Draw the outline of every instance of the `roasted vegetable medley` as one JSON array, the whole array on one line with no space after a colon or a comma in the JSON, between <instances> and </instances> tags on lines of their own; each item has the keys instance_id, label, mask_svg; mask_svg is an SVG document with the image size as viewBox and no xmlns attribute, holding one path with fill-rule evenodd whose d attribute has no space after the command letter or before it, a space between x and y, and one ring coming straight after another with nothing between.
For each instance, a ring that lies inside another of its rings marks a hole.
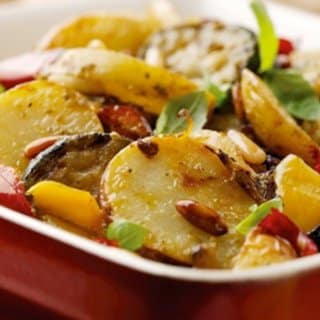
<instances>
[{"instance_id":1,"label":"roasted vegetable medley","mask_svg":"<svg viewBox=\"0 0 320 320\"><path fill-rule=\"evenodd\" d=\"M187 267L243 269L283 262L318 253L320 241L320 52L302 52L291 40L278 38L267 10L260 0L252 0L251 7L259 31L255 33L243 26L227 24L218 20L198 17L182 18L170 3L161 0L153 3L143 17L116 16L105 13L80 16L48 32L32 52L0 62L0 204L102 244L128 250L153 260Z\"/></svg>"}]
</instances>

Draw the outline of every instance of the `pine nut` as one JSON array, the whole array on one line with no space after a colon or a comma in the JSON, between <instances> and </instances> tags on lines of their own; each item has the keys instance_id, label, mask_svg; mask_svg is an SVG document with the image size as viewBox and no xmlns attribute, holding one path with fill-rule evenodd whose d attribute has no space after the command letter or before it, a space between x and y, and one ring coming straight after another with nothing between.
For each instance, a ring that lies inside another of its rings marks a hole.
<instances>
[{"instance_id":1,"label":"pine nut","mask_svg":"<svg viewBox=\"0 0 320 320\"><path fill-rule=\"evenodd\" d=\"M201 204L195 201L191 200L181 200L176 203L176 210L188 221L195 226L215 236L220 236L228 232L228 226L224 223L222 219L216 211Z\"/></svg>"},{"instance_id":2,"label":"pine nut","mask_svg":"<svg viewBox=\"0 0 320 320\"><path fill-rule=\"evenodd\" d=\"M229 130L228 130L227 134L230 139L236 144L241 152L244 159L246 161L251 164L259 164L263 163L266 159L266 154L261 148L245 135L237 130L231 130L233 129Z\"/></svg>"},{"instance_id":3,"label":"pine nut","mask_svg":"<svg viewBox=\"0 0 320 320\"><path fill-rule=\"evenodd\" d=\"M48 137L40 138L33 141L26 146L24 150L24 156L29 159L31 159L38 155L38 154L46 149L52 145L59 139L63 138L63 136L50 136Z\"/></svg>"}]
</instances>

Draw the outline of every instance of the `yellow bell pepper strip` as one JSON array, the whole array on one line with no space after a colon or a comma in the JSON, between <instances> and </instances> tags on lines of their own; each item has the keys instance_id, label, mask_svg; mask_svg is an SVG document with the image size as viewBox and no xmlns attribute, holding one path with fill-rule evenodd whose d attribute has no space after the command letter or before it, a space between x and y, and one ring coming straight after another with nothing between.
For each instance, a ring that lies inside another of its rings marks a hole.
<instances>
[{"instance_id":1,"label":"yellow bell pepper strip","mask_svg":"<svg viewBox=\"0 0 320 320\"><path fill-rule=\"evenodd\" d=\"M299 228L305 232L308 232L312 230L320 224L320 174L307 165L302 159L294 155L289 155L279 163L275 171L276 193L283 200L284 212Z\"/></svg>"},{"instance_id":2,"label":"yellow bell pepper strip","mask_svg":"<svg viewBox=\"0 0 320 320\"><path fill-rule=\"evenodd\" d=\"M63 184L52 181L41 181L30 188L27 192L27 196L31 196L33 204L37 211L41 214L46 214L58 217L90 231L98 231L102 226L104 218L104 215L102 211L99 207L94 197L88 192L67 186Z\"/></svg>"}]
</instances>

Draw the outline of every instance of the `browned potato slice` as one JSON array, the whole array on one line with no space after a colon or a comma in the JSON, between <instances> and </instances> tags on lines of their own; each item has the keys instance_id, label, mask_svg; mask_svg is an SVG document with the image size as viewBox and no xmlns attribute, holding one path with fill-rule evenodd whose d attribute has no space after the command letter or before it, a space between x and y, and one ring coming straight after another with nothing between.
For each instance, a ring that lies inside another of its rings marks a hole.
<instances>
[{"instance_id":1,"label":"browned potato slice","mask_svg":"<svg viewBox=\"0 0 320 320\"><path fill-rule=\"evenodd\" d=\"M27 168L23 178L26 189L28 189L33 185L42 180L53 180L75 188L88 191L97 198L99 194L100 182L102 175L109 161L114 157L116 153L129 144L130 140L122 137L114 133L110 134L104 133L92 133L67 137L57 142L52 146L39 154L36 158L32 160Z\"/></svg>"},{"instance_id":2,"label":"browned potato slice","mask_svg":"<svg viewBox=\"0 0 320 320\"><path fill-rule=\"evenodd\" d=\"M49 80L70 87L87 94L112 96L117 98L121 101L131 103L143 107L145 111L156 114L160 114L161 110L168 101L175 97L183 95L197 90L197 85L182 76L161 68L148 65L142 61L127 55L112 51L99 49L86 48L69 50L63 54L60 58L43 72L43 76Z\"/></svg>"},{"instance_id":3,"label":"browned potato slice","mask_svg":"<svg viewBox=\"0 0 320 320\"><path fill-rule=\"evenodd\" d=\"M307 134L319 145L320 143L320 120L314 121L309 121L305 120L302 124L302 127Z\"/></svg>"},{"instance_id":4,"label":"browned potato slice","mask_svg":"<svg viewBox=\"0 0 320 320\"><path fill-rule=\"evenodd\" d=\"M155 31L157 24L151 22L151 20L142 19L126 16L113 16L106 13L101 13L99 14L90 14L78 17L55 27L46 34L39 44L40 49L45 50L62 47L67 48L86 47L90 41L97 39L103 42L108 49L119 51L125 51L134 55L144 41L151 33Z\"/></svg>"},{"instance_id":5,"label":"browned potato slice","mask_svg":"<svg viewBox=\"0 0 320 320\"><path fill-rule=\"evenodd\" d=\"M266 147L272 152L278 155L284 156L293 153L299 156L311 165L315 163L312 151L319 148L316 142L302 129L279 103L277 99L263 81L254 74L248 70L245 70L242 75L241 85L243 102L246 118L251 124L257 136Z\"/></svg>"},{"instance_id":6,"label":"browned potato slice","mask_svg":"<svg viewBox=\"0 0 320 320\"><path fill-rule=\"evenodd\" d=\"M294 250L290 244L284 240L280 238L261 233L258 229L253 229L248 235L244 244L239 254L235 257L233 269L244 269L270 265L271 264L279 263L290 260L296 258L296 254Z\"/></svg>"},{"instance_id":7,"label":"browned potato slice","mask_svg":"<svg viewBox=\"0 0 320 320\"><path fill-rule=\"evenodd\" d=\"M62 135L67 135L91 132L104 132L101 124L94 110L95 105L84 96L72 90L44 81L34 81L22 85L7 91L0 95L0 163L6 165L14 167L22 174L28 162L23 153L25 146L36 139L47 136Z\"/></svg>"},{"instance_id":8,"label":"browned potato slice","mask_svg":"<svg viewBox=\"0 0 320 320\"><path fill-rule=\"evenodd\" d=\"M175 260L188 264L193 264L193 254L199 245L209 244L216 244L216 267L229 267L232 257L237 253L243 241L242 237L235 232L234 226L246 216L253 201L232 179L231 174L224 166L215 153L206 148L199 140L185 136L158 136L133 143L118 153L109 164L105 173L102 185L108 205L111 209L111 219L118 219L122 218L142 225L150 231L149 236L145 244L146 247L159 252ZM221 217L228 227L228 234L218 237L214 237L197 228L182 217L175 207L178 200L193 200L215 210ZM209 257L212 261L212 252Z\"/></svg>"}]
</instances>

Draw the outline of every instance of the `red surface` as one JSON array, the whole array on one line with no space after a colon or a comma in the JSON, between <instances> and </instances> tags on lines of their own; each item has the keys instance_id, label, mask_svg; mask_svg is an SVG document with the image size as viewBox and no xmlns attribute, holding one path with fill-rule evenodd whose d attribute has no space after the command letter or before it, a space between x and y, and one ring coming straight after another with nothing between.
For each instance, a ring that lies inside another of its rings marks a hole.
<instances>
[{"instance_id":1,"label":"red surface","mask_svg":"<svg viewBox=\"0 0 320 320\"><path fill-rule=\"evenodd\" d=\"M77 319L109 319L113 320L178 319L207 320L217 319L222 320L286 320L317 319L319 308L320 271L307 275L275 282L251 283L222 285L189 283L163 279L142 274L107 262L67 246L4 221L0 219L0 309L1 319L57 319L66 317Z\"/></svg>"}]
</instances>

